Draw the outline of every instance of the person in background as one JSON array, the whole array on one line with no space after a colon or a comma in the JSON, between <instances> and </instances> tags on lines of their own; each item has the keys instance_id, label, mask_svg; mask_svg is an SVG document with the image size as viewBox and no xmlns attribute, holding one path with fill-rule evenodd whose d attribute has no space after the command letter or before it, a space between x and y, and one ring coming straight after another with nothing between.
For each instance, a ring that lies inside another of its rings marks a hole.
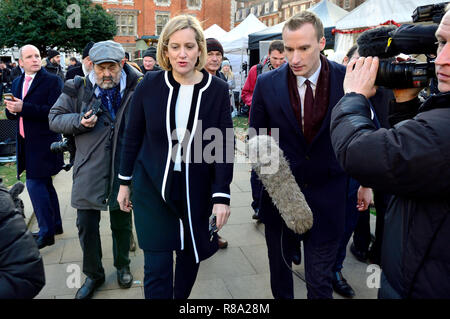
<instances>
[{"instance_id":1,"label":"person in background","mask_svg":"<svg viewBox=\"0 0 450 319\"><path fill-rule=\"evenodd\" d=\"M64 82L64 73L60 64L61 60L61 56L59 52L55 50L51 49L47 51L47 55L45 68L48 72L59 76Z\"/></svg>"},{"instance_id":2,"label":"person in background","mask_svg":"<svg viewBox=\"0 0 450 319\"><path fill-rule=\"evenodd\" d=\"M233 90L235 87L235 81L233 72L232 72L230 63L227 59L222 62L222 72L224 75L227 81L229 88L231 105L232 109L231 111L232 113L232 117L237 114L235 103L234 99Z\"/></svg>"},{"instance_id":3,"label":"person in background","mask_svg":"<svg viewBox=\"0 0 450 319\"><path fill-rule=\"evenodd\" d=\"M82 57L82 61L81 65L77 66L74 67L69 70L68 71L66 75L65 81L72 79L77 75L83 77L87 76L93 69L93 65L91 60L90 59L89 54L89 50L93 47L94 43L94 42L90 41L92 42L87 43L84 49L83 50Z\"/></svg>"},{"instance_id":4,"label":"person in background","mask_svg":"<svg viewBox=\"0 0 450 319\"><path fill-rule=\"evenodd\" d=\"M151 71L157 71L162 69L157 66L156 55L156 49L152 47L151 47L144 52L143 57L143 63L140 67L144 75L148 72Z\"/></svg>"}]
</instances>

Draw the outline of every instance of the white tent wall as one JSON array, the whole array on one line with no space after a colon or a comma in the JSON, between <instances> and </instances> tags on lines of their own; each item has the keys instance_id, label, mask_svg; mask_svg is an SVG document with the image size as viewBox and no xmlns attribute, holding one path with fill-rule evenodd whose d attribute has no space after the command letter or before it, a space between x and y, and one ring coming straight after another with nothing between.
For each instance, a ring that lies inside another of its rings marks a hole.
<instances>
[{"instance_id":1,"label":"white tent wall","mask_svg":"<svg viewBox=\"0 0 450 319\"><path fill-rule=\"evenodd\" d=\"M443 1L437 0L368 0L354 9L347 15L336 23L336 30L349 31L377 26L391 20L397 23L412 23L412 15L414 10L419 6L439 3ZM350 34L343 34L336 31L335 40L335 46L334 50L337 52L347 52L355 42L360 33Z\"/></svg>"},{"instance_id":2,"label":"white tent wall","mask_svg":"<svg viewBox=\"0 0 450 319\"><path fill-rule=\"evenodd\" d=\"M219 38L224 36L228 33L226 31L216 24L213 24L213 25L206 29L204 32L205 39L208 38Z\"/></svg>"}]
</instances>

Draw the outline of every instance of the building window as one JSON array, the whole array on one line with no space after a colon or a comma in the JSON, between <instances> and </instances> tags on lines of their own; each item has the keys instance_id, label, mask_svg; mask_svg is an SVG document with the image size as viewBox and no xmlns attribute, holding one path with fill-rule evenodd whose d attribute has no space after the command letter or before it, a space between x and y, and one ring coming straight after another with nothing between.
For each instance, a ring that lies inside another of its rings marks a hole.
<instances>
[{"instance_id":1,"label":"building window","mask_svg":"<svg viewBox=\"0 0 450 319\"><path fill-rule=\"evenodd\" d=\"M278 9L279 5L278 0L274 0L276 1L273 1L273 10L274 12L278 11Z\"/></svg>"},{"instance_id":2,"label":"building window","mask_svg":"<svg viewBox=\"0 0 450 319\"><path fill-rule=\"evenodd\" d=\"M156 12L155 14L156 24L155 22L156 27L155 31L155 35L160 35L164 27L169 20L170 18L170 13L168 12Z\"/></svg>"},{"instance_id":3,"label":"building window","mask_svg":"<svg viewBox=\"0 0 450 319\"><path fill-rule=\"evenodd\" d=\"M134 0L122 0L122 3L125 5L134 5Z\"/></svg>"},{"instance_id":4,"label":"building window","mask_svg":"<svg viewBox=\"0 0 450 319\"><path fill-rule=\"evenodd\" d=\"M131 14L116 14L115 17L117 29L117 35L120 36L132 36L136 35L136 16Z\"/></svg>"},{"instance_id":5,"label":"building window","mask_svg":"<svg viewBox=\"0 0 450 319\"><path fill-rule=\"evenodd\" d=\"M278 24L279 23L279 19L280 18L276 17L274 19L274 25Z\"/></svg>"},{"instance_id":6,"label":"building window","mask_svg":"<svg viewBox=\"0 0 450 319\"><path fill-rule=\"evenodd\" d=\"M268 2L267 1L264 5L264 14L268 14L270 10L269 11L270 7L270 3Z\"/></svg>"},{"instance_id":7,"label":"building window","mask_svg":"<svg viewBox=\"0 0 450 319\"><path fill-rule=\"evenodd\" d=\"M343 5L344 9L349 9L350 7L350 0L344 0L344 7Z\"/></svg>"},{"instance_id":8,"label":"building window","mask_svg":"<svg viewBox=\"0 0 450 319\"><path fill-rule=\"evenodd\" d=\"M171 5L171 1L169 0L154 0L155 5L158 6L169 6Z\"/></svg>"},{"instance_id":9,"label":"building window","mask_svg":"<svg viewBox=\"0 0 450 319\"><path fill-rule=\"evenodd\" d=\"M202 1L200 0L187 0L187 5L188 9L193 10L200 10L202 5Z\"/></svg>"},{"instance_id":10,"label":"building window","mask_svg":"<svg viewBox=\"0 0 450 319\"><path fill-rule=\"evenodd\" d=\"M269 19L268 22L268 26L272 26L272 19Z\"/></svg>"}]
</instances>

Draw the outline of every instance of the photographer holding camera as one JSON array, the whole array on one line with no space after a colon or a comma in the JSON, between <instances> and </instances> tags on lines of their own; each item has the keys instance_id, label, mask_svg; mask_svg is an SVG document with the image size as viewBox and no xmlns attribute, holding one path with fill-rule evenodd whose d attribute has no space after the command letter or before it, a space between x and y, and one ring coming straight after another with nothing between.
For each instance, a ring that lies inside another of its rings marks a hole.
<instances>
[{"instance_id":1,"label":"photographer holding camera","mask_svg":"<svg viewBox=\"0 0 450 319\"><path fill-rule=\"evenodd\" d=\"M102 254L99 227L101 212L109 206L113 245L114 265L117 269L117 278L120 288L130 288L134 280L129 267L130 238L132 230L132 215L121 210L116 200L119 186L118 179L118 165L120 161L123 133L132 95L138 82L142 79L142 74L125 63L125 52L121 45L113 41L103 41L95 44L89 51L89 56L95 66L86 78L76 77L72 80L66 81L63 92L50 111L49 117L50 129L68 135L74 135L76 149L73 169L72 206L77 209L77 224L83 256L83 271L87 277L85 282L76 294L75 299L86 299L91 297L94 292L105 280L105 275L101 260Z\"/></svg>"},{"instance_id":2,"label":"photographer holding camera","mask_svg":"<svg viewBox=\"0 0 450 319\"><path fill-rule=\"evenodd\" d=\"M450 254L448 247L450 240L450 63L450 46L447 42L450 38L450 6L447 6L445 14L436 32L438 43L437 56L435 63L439 93L431 96L420 106L416 88L397 91L396 102L391 105L395 112L410 114L418 113L412 119L400 121L391 129L377 129L372 121L368 100L375 92L375 85L379 63L378 57L359 58L348 65L344 85L345 95L333 110L331 124L331 137L334 150L340 163L347 172L365 186L382 189L393 195L386 213L381 262L383 268L379 298L450 298L450 270L449 266Z\"/></svg>"}]
</instances>

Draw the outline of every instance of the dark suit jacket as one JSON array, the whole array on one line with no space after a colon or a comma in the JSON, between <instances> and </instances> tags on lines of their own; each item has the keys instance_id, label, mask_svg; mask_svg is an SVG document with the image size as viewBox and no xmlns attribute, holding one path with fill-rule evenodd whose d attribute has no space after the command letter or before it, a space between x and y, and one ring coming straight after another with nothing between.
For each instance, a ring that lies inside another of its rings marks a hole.
<instances>
[{"instance_id":1,"label":"dark suit jacket","mask_svg":"<svg viewBox=\"0 0 450 319\"><path fill-rule=\"evenodd\" d=\"M329 104L327 114L324 119L320 130L311 143L307 144L299 124L296 119L290 102L288 88L288 63L275 70L263 74L258 77L253 96L250 117L250 126L256 129L258 134L265 134L260 129L268 128L272 131L272 136L276 136L274 129L279 129L279 145L288 161L291 169L313 213L314 224L310 232L317 230L321 233L320 240L327 241L340 238L344 228L344 223L346 192L346 175L337 161L330 140L330 118L332 109L343 95L343 80L345 73L345 67L329 61L330 71ZM260 218L265 223L281 223L281 218L279 212L272 203L268 193L264 191L261 199ZM323 94L323 92L316 92L316 94Z\"/></svg>"},{"instance_id":2,"label":"dark suit jacket","mask_svg":"<svg viewBox=\"0 0 450 319\"><path fill-rule=\"evenodd\" d=\"M48 117L49 111L61 93L63 82L58 76L48 73L43 67L36 75L24 99L22 99L22 91L24 80L24 74L12 82L12 94L16 97L23 100L23 109L19 114L15 115L6 110L6 114L9 119L14 120L22 116L24 125L25 139L19 134L19 121L17 121L17 173L18 177L26 169L27 178L42 178L54 175L60 171L63 164L63 156L61 153L57 154L51 152L50 147L51 143L62 140L60 135L49 130Z\"/></svg>"},{"instance_id":3,"label":"dark suit jacket","mask_svg":"<svg viewBox=\"0 0 450 319\"><path fill-rule=\"evenodd\" d=\"M75 66L69 69L66 74L65 81L69 80L70 79L74 79L76 75L78 75L82 77L85 77L82 67L82 65L78 65L80 66Z\"/></svg>"}]
</instances>

